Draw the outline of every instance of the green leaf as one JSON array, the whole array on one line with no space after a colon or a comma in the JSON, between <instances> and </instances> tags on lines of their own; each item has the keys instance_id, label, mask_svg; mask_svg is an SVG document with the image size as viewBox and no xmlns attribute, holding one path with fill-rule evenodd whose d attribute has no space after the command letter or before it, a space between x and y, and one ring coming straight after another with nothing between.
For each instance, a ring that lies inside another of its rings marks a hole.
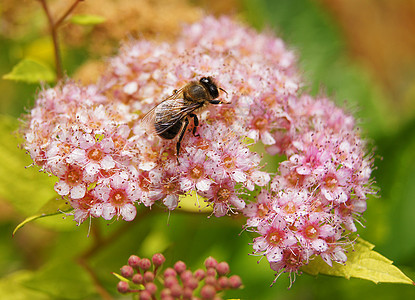
<instances>
[{"instance_id":1,"label":"green leaf","mask_svg":"<svg viewBox=\"0 0 415 300\"><path fill-rule=\"evenodd\" d=\"M39 172L37 167L25 168L32 163L30 157L21 149L17 146L23 142L15 133L18 127L19 123L16 119L8 116L0 115L0 161L5 162L0 164L0 197L8 201L15 208L26 215L30 215L37 211L49 201L53 197L57 195L53 188L56 178L47 176L46 174Z\"/></svg>"},{"instance_id":2,"label":"green leaf","mask_svg":"<svg viewBox=\"0 0 415 300\"><path fill-rule=\"evenodd\" d=\"M124 277L121 275L114 272L110 272L121 281L123 281L135 286L136 288L140 290L144 290L145 288L146 287L142 284L135 284L130 280L129 279Z\"/></svg>"},{"instance_id":3,"label":"green leaf","mask_svg":"<svg viewBox=\"0 0 415 300\"><path fill-rule=\"evenodd\" d=\"M17 231L21 228L28 223L40 218L42 218L59 214L72 210L72 206L66 202L55 198L54 198L49 201L40 209L38 213L34 215L27 218L17 226L16 227L13 232L13 237Z\"/></svg>"},{"instance_id":4,"label":"green leaf","mask_svg":"<svg viewBox=\"0 0 415 300\"><path fill-rule=\"evenodd\" d=\"M180 197L180 200L178 209L181 210L194 213L211 213L213 209L209 206L206 207L205 202L206 204L207 199L198 195L194 191L190 193Z\"/></svg>"},{"instance_id":5,"label":"green leaf","mask_svg":"<svg viewBox=\"0 0 415 300\"><path fill-rule=\"evenodd\" d=\"M130 280L126 278L121 275L114 272L110 272L121 281L123 281L128 283L132 282Z\"/></svg>"},{"instance_id":6,"label":"green leaf","mask_svg":"<svg viewBox=\"0 0 415 300\"><path fill-rule=\"evenodd\" d=\"M18 64L13 67L12 71L7 74L3 75L3 79L27 82L28 83L36 83L44 81L49 82L55 81L56 77L55 73L50 67L43 63L37 60L31 59L22 59Z\"/></svg>"},{"instance_id":7,"label":"green leaf","mask_svg":"<svg viewBox=\"0 0 415 300\"><path fill-rule=\"evenodd\" d=\"M91 25L95 25L100 24L106 21L106 18L102 17L103 16L84 14L86 15L76 15L71 18L70 21L75 24L86 26Z\"/></svg>"},{"instance_id":8,"label":"green leaf","mask_svg":"<svg viewBox=\"0 0 415 300\"><path fill-rule=\"evenodd\" d=\"M384 282L393 283L414 284L414 282L395 266L391 264L394 263L375 251L373 251L374 245L359 238L354 246L354 250L348 253L348 259L345 265L338 264L334 263L332 268L328 265L319 257L313 260L306 266L302 267L303 271L312 275L316 275L321 274L344 277L349 280L351 277L364 279L372 281L375 283Z\"/></svg>"},{"instance_id":9,"label":"green leaf","mask_svg":"<svg viewBox=\"0 0 415 300\"><path fill-rule=\"evenodd\" d=\"M46 300L51 298L48 295L39 291L29 288L25 287L22 283L32 278L34 273L33 271L23 270L18 271L10 274L1 278L0 283L1 299L11 299L20 300L31 299Z\"/></svg>"},{"instance_id":10,"label":"green leaf","mask_svg":"<svg viewBox=\"0 0 415 300\"><path fill-rule=\"evenodd\" d=\"M49 299L95 299L92 295L96 294L93 281L87 271L71 259L56 259L51 261L35 272L34 272L32 277L22 281L22 285L27 288L41 292L49 296Z\"/></svg>"},{"instance_id":11,"label":"green leaf","mask_svg":"<svg viewBox=\"0 0 415 300\"><path fill-rule=\"evenodd\" d=\"M390 256L399 258L402 261L413 261L413 254L415 250L415 237L413 230L415 223L414 215L415 209L415 154L415 135L413 134L415 130L415 121L402 129L399 134L389 137L385 137L377 143L377 154L384 159L376 161L378 169L375 172L374 177L377 183L382 187L383 206L372 207L369 212L371 219L366 219L379 231L375 231L378 236L378 240L377 244L382 243L382 249ZM383 208L386 211L382 214L380 210ZM383 215L386 216L383 220L379 217ZM372 224L373 221L379 224Z\"/></svg>"}]
</instances>

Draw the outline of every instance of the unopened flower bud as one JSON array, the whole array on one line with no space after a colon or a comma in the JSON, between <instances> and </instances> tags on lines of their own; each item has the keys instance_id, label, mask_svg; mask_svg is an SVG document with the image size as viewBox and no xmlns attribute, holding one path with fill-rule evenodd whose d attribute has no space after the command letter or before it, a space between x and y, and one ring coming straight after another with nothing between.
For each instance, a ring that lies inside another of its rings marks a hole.
<instances>
[{"instance_id":1,"label":"unopened flower bud","mask_svg":"<svg viewBox=\"0 0 415 300\"><path fill-rule=\"evenodd\" d=\"M154 281L154 273L150 271L146 271L143 276L145 282L150 282Z\"/></svg>"},{"instance_id":2,"label":"unopened flower bud","mask_svg":"<svg viewBox=\"0 0 415 300\"><path fill-rule=\"evenodd\" d=\"M153 255L152 260L153 263L155 267L158 267L162 265L165 261L165 257L160 253L157 253Z\"/></svg>"},{"instance_id":3,"label":"unopened flower bud","mask_svg":"<svg viewBox=\"0 0 415 300\"><path fill-rule=\"evenodd\" d=\"M199 283L199 282L196 278L192 277L188 279L184 282L183 281L184 286L189 288L193 290L197 288Z\"/></svg>"},{"instance_id":4,"label":"unopened flower bud","mask_svg":"<svg viewBox=\"0 0 415 300\"><path fill-rule=\"evenodd\" d=\"M174 284L176 285L171 286L170 291L171 291L171 295L176 298L177 298L181 297L183 293L183 288L178 284Z\"/></svg>"},{"instance_id":5,"label":"unopened flower bud","mask_svg":"<svg viewBox=\"0 0 415 300\"><path fill-rule=\"evenodd\" d=\"M197 280L202 280L206 275L205 271L201 269L197 269L194 273L195 278L199 279Z\"/></svg>"},{"instance_id":6,"label":"unopened flower bud","mask_svg":"<svg viewBox=\"0 0 415 300\"><path fill-rule=\"evenodd\" d=\"M211 268L215 268L217 264L216 258L215 260L213 257L208 257L205 261L205 265L206 269Z\"/></svg>"},{"instance_id":7,"label":"unopened flower bud","mask_svg":"<svg viewBox=\"0 0 415 300\"><path fill-rule=\"evenodd\" d=\"M154 295L156 293L157 289L156 283L155 285L153 282L147 282L145 285L146 290L152 295Z\"/></svg>"},{"instance_id":8,"label":"unopened flower bud","mask_svg":"<svg viewBox=\"0 0 415 300\"><path fill-rule=\"evenodd\" d=\"M215 290L214 286L207 284L208 285L203 286L200 292L200 296L204 299L208 300L209 299L213 299L215 297L216 293L216 288Z\"/></svg>"},{"instance_id":9,"label":"unopened flower bud","mask_svg":"<svg viewBox=\"0 0 415 300\"><path fill-rule=\"evenodd\" d=\"M121 271L121 275L126 278L131 278L134 274L134 270L131 266L127 265L125 265L119 270Z\"/></svg>"},{"instance_id":10,"label":"unopened flower bud","mask_svg":"<svg viewBox=\"0 0 415 300\"><path fill-rule=\"evenodd\" d=\"M234 275L229 278L229 284L230 288L235 289L239 288L242 284L241 278L237 275Z\"/></svg>"},{"instance_id":11,"label":"unopened flower bud","mask_svg":"<svg viewBox=\"0 0 415 300\"><path fill-rule=\"evenodd\" d=\"M135 255L131 255L128 260L128 264L132 267L134 268L138 268L139 266L140 259L139 257Z\"/></svg>"},{"instance_id":12,"label":"unopened flower bud","mask_svg":"<svg viewBox=\"0 0 415 300\"><path fill-rule=\"evenodd\" d=\"M166 300L171 298L172 299L174 299L171 295L171 290L168 288L164 288L160 293L160 297L162 300Z\"/></svg>"},{"instance_id":13,"label":"unopened flower bud","mask_svg":"<svg viewBox=\"0 0 415 300\"><path fill-rule=\"evenodd\" d=\"M216 277L217 273L216 269L212 268L208 268L206 272L206 276L211 276Z\"/></svg>"},{"instance_id":14,"label":"unopened flower bud","mask_svg":"<svg viewBox=\"0 0 415 300\"><path fill-rule=\"evenodd\" d=\"M182 282L184 282L193 277L193 273L189 270L186 270L180 274L180 279L181 277Z\"/></svg>"},{"instance_id":15,"label":"unopened flower bud","mask_svg":"<svg viewBox=\"0 0 415 300\"><path fill-rule=\"evenodd\" d=\"M152 296L150 292L146 290L144 290L140 292L139 295L140 295L139 299L142 300L151 300L152 298Z\"/></svg>"},{"instance_id":16,"label":"unopened flower bud","mask_svg":"<svg viewBox=\"0 0 415 300\"><path fill-rule=\"evenodd\" d=\"M179 274L185 271L186 269L186 265L183 261L179 261L177 262L176 262L174 266L174 270Z\"/></svg>"},{"instance_id":17,"label":"unopened flower bud","mask_svg":"<svg viewBox=\"0 0 415 300\"><path fill-rule=\"evenodd\" d=\"M216 267L216 269L219 275L225 275L229 273L230 269L228 263L224 262L219 263Z\"/></svg>"},{"instance_id":18,"label":"unopened flower bud","mask_svg":"<svg viewBox=\"0 0 415 300\"><path fill-rule=\"evenodd\" d=\"M143 277L140 273L136 273L132 278L132 282L136 284L142 284L143 282Z\"/></svg>"},{"instance_id":19,"label":"unopened flower bud","mask_svg":"<svg viewBox=\"0 0 415 300\"><path fill-rule=\"evenodd\" d=\"M149 259L145 258L144 258L140 260L139 265L140 269L142 269L144 271L148 270L149 268L150 270L151 265L151 261Z\"/></svg>"},{"instance_id":20,"label":"unopened flower bud","mask_svg":"<svg viewBox=\"0 0 415 300\"><path fill-rule=\"evenodd\" d=\"M172 268L167 268L164 272L164 277L175 276L173 277L177 276L177 272Z\"/></svg>"},{"instance_id":21,"label":"unopened flower bud","mask_svg":"<svg viewBox=\"0 0 415 300\"><path fill-rule=\"evenodd\" d=\"M215 276L206 276L205 281L205 283L209 285L214 285L212 286L216 285L216 283L217 281Z\"/></svg>"},{"instance_id":22,"label":"unopened flower bud","mask_svg":"<svg viewBox=\"0 0 415 300\"><path fill-rule=\"evenodd\" d=\"M176 277L170 276L169 277L165 277L164 285L166 288L170 288L171 289L174 285L178 284L178 279Z\"/></svg>"},{"instance_id":23,"label":"unopened flower bud","mask_svg":"<svg viewBox=\"0 0 415 300\"><path fill-rule=\"evenodd\" d=\"M229 284L229 279L225 276L220 276L222 277L218 278L217 282L219 286L223 289L224 289L228 288Z\"/></svg>"},{"instance_id":24,"label":"unopened flower bud","mask_svg":"<svg viewBox=\"0 0 415 300\"><path fill-rule=\"evenodd\" d=\"M118 292L123 293L123 294L129 292L129 287L128 283L124 281L120 281L117 285L117 288Z\"/></svg>"}]
</instances>

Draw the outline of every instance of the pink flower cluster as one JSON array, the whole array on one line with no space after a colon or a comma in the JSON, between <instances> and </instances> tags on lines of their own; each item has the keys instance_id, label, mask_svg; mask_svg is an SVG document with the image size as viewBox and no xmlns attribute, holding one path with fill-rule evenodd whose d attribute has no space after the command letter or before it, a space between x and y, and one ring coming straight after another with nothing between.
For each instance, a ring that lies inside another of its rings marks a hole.
<instances>
[{"instance_id":1,"label":"pink flower cluster","mask_svg":"<svg viewBox=\"0 0 415 300\"><path fill-rule=\"evenodd\" d=\"M254 252L266 256L274 270L294 272L315 255L319 255L328 263L346 261L344 249L348 233L356 231L355 221L366 208L366 195L370 193L371 158L365 154L365 146L355 128L354 119L324 98L315 99L308 95L298 95L301 80L295 66L295 56L281 40L266 34L260 34L225 17L218 19L207 17L197 23L186 26L176 41L170 44L142 40L129 42L122 47L119 54L110 60L107 71L97 84L83 87L69 81L41 92L28 118L25 130L26 148L35 163L60 179L54 187L58 194L68 199L73 206L75 220L80 223L90 216L111 219L116 216L128 221L134 219L138 203L149 207L156 203L162 203L171 211L178 206L181 196L195 192L213 207L213 212L217 217L241 210L248 218L246 227L260 235L254 240ZM180 156L176 157L176 139L165 140L148 132L139 121L146 112L189 82L210 75L226 93L220 91L219 99L228 104L210 105L198 114L200 122L196 135L191 133L194 126L192 119L181 145ZM286 156L275 176L264 171L261 165L261 156L253 151L251 146L258 142L265 144L268 153ZM257 186L261 189L256 202L247 204L241 195L254 191Z\"/></svg>"},{"instance_id":2,"label":"pink flower cluster","mask_svg":"<svg viewBox=\"0 0 415 300\"><path fill-rule=\"evenodd\" d=\"M276 139L277 143L269 147L269 151L285 155L288 159L279 164L279 173L272 179L269 190L263 189L258 196L256 202L248 205L244 211L248 218L247 227L258 233L259 237L255 238L253 243L254 253L264 254L270 263L272 269L278 271L295 272L316 255L320 255L323 260L331 266L333 262L346 263L345 245L352 243L347 238L350 233L356 231L355 222L366 209L366 196L371 193L370 180L372 159L364 153L364 144L354 126L354 119L335 106L325 98L314 99L307 95L287 100L287 127Z\"/></svg>"}]
</instances>

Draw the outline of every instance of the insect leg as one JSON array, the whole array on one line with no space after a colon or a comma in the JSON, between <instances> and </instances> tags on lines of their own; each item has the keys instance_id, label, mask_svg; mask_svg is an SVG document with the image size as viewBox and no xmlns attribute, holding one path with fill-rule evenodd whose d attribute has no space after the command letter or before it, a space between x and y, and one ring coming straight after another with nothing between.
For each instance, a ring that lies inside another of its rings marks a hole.
<instances>
[{"instance_id":1,"label":"insect leg","mask_svg":"<svg viewBox=\"0 0 415 300\"><path fill-rule=\"evenodd\" d=\"M186 131L187 127L189 123L189 121L187 117L184 120L185 123L179 137L179 139L176 145L177 161L179 155L181 142L183 138Z\"/></svg>"},{"instance_id":2,"label":"insect leg","mask_svg":"<svg viewBox=\"0 0 415 300\"><path fill-rule=\"evenodd\" d=\"M199 122L198 118L196 114L191 113L190 115L189 113L189 117L191 117L194 119L194 123L193 134L195 137L201 136L198 134L196 134L197 127L199 126Z\"/></svg>"},{"instance_id":3,"label":"insect leg","mask_svg":"<svg viewBox=\"0 0 415 300\"><path fill-rule=\"evenodd\" d=\"M210 100L209 103L214 104L222 104L224 103L220 100Z\"/></svg>"}]
</instances>

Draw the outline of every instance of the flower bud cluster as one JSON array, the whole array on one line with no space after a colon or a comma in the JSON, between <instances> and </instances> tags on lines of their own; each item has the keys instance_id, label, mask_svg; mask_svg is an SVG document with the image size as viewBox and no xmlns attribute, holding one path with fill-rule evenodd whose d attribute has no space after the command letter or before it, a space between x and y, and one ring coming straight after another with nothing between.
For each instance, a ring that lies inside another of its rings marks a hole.
<instances>
[{"instance_id":1,"label":"flower bud cluster","mask_svg":"<svg viewBox=\"0 0 415 300\"><path fill-rule=\"evenodd\" d=\"M149 259L143 258L133 255L128 259L128 264L121 268L121 276L126 278L118 283L117 288L120 293L137 293L140 300L149 299L155 299L157 294L161 300L176 299L221 299L219 294L228 289L237 289L241 287L242 283L240 277L235 275L229 277L226 275L230 272L229 265L225 262L218 263L213 257L206 258L205 265L206 270L199 269L194 272L188 269L185 263L181 261L176 262L172 268L165 269L163 273L157 274L160 266L164 263L165 259L163 255L158 253L152 256L152 264ZM157 285L161 282L162 286Z\"/></svg>"}]
</instances>

